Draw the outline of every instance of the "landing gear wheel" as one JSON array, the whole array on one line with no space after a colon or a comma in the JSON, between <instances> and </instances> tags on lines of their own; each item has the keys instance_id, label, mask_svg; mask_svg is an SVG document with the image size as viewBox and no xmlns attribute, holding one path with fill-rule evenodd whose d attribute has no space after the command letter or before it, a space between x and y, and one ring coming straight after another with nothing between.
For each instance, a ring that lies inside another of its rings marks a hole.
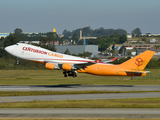
<instances>
[{"instance_id":1,"label":"landing gear wheel","mask_svg":"<svg viewBox=\"0 0 160 120\"><path fill-rule=\"evenodd\" d=\"M67 77L67 74L64 74L64 77Z\"/></svg>"},{"instance_id":2,"label":"landing gear wheel","mask_svg":"<svg viewBox=\"0 0 160 120\"><path fill-rule=\"evenodd\" d=\"M73 77L77 77L77 74L73 74Z\"/></svg>"},{"instance_id":3,"label":"landing gear wheel","mask_svg":"<svg viewBox=\"0 0 160 120\"><path fill-rule=\"evenodd\" d=\"M66 74L68 72L64 70L63 73L64 74Z\"/></svg>"},{"instance_id":4,"label":"landing gear wheel","mask_svg":"<svg viewBox=\"0 0 160 120\"><path fill-rule=\"evenodd\" d=\"M63 73L65 78L66 77L68 76L77 77L77 72L75 71L68 71L64 70Z\"/></svg>"}]
</instances>

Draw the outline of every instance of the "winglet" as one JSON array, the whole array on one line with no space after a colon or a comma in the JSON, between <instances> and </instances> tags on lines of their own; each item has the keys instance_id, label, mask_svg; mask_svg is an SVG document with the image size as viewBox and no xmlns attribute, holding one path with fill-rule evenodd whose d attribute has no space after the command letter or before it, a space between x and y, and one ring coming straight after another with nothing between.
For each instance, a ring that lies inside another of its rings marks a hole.
<instances>
[{"instance_id":1,"label":"winglet","mask_svg":"<svg viewBox=\"0 0 160 120\"><path fill-rule=\"evenodd\" d=\"M117 59L116 57L109 60L114 61Z\"/></svg>"},{"instance_id":2,"label":"winglet","mask_svg":"<svg viewBox=\"0 0 160 120\"><path fill-rule=\"evenodd\" d=\"M97 63L100 63L102 60L103 59L99 59L93 62Z\"/></svg>"},{"instance_id":3,"label":"winglet","mask_svg":"<svg viewBox=\"0 0 160 120\"><path fill-rule=\"evenodd\" d=\"M104 63L105 64L106 63L115 61L117 58L114 58L110 59L104 60L100 59L93 62L97 63Z\"/></svg>"}]
</instances>

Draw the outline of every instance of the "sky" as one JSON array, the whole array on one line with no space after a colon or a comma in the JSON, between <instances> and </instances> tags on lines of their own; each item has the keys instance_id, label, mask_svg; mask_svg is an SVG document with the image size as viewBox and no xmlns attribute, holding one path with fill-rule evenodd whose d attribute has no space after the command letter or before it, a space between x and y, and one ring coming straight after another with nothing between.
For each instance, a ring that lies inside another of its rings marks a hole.
<instances>
[{"instance_id":1,"label":"sky","mask_svg":"<svg viewBox=\"0 0 160 120\"><path fill-rule=\"evenodd\" d=\"M119 29L117 28L123 29L127 31L127 33L131 33L135 28L140 28L142 33L153 33L151 34L160 33L160 0L0 0L0 33L13 33L16 28L19 28L23 30L23 32L36 33L41 33L52 32L55 27L58 34L62 34L63 30L67 29L66 30L70 31L85 27L87 25L93 29L97 29L101 27L105 29Z\"/></svg>"}]
</instances>

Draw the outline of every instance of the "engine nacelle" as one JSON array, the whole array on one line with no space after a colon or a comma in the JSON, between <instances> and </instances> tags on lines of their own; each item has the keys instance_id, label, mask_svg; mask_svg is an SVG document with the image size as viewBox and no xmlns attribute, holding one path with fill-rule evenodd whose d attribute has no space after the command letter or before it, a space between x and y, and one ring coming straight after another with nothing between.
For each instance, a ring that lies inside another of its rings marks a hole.
<instances>
[{"instance_id":1,"label":"engine nacelle","mask_svg":"<svg viewBox=\"0 0 160 120\"><path fill-rule=\"evenodd\" d=\"M60 69L58 66L58 65L50 63L46 63L45 66L47 69L51 69L52 70L56 69Z\"/></svg>"},{"instance_id":2,"label":"engine nacelle","mask_svg":"<svg viewBox=\"0 0 160 120\"><path fill-rule=\"evenodd\" d=\"M75 70L75 67L69 64L65 63L64 63L62 67L62 69L70 71L73 70Z\"/></svg>"}]
</instances>

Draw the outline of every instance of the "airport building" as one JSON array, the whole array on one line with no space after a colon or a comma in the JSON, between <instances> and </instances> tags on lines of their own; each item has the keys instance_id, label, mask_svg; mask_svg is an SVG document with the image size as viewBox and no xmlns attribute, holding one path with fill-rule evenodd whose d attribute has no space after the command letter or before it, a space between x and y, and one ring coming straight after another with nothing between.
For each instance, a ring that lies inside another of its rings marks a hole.
<instances>
[{"instance_id":1,"label":"airport building","mask_svg":"<svg viewBox=\"0 0 160 120\"><path fill-rule=\"evenodd\" d=\"M78 55L80 53L87 52L91 52L93 57L96 57L98 54L98 45L62 45L64 46L60 45L56 45L55 47L57 52L62 53L63 53L68 49L69 50L71 54L75 54Z\"/></svg>"}]
</instances>

